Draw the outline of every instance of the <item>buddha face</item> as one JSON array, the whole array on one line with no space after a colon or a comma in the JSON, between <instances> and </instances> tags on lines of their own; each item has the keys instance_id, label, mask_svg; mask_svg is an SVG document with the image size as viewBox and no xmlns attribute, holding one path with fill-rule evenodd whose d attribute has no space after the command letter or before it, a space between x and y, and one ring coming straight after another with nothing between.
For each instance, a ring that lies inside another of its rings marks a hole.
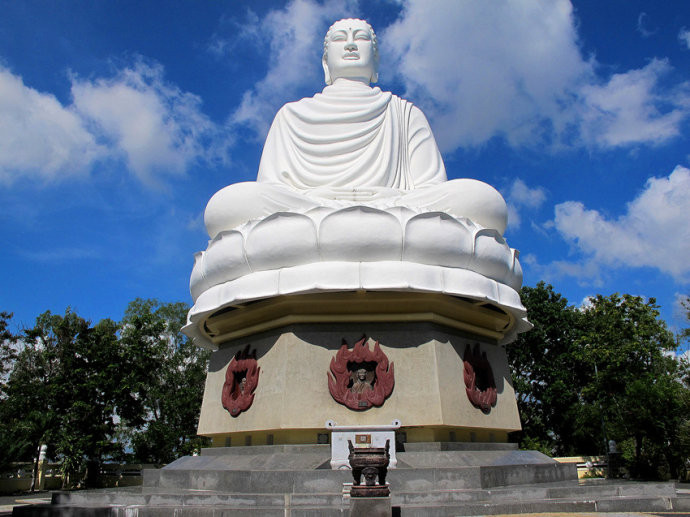
<instances>
[{"instance_id":1,"label":"buddha face","mask_svg":"<svg viewBox=\"0 0 690 517\"><path fill-rule=\"evenodd\" d=\"M352 19L344 19L333 24L329 30L324 43L323 65L327 84L332 84L337 78L344 78L369 83L377 80L378 55L374 33L368 23L362 20Z\"/></svg>"}]
</instances>

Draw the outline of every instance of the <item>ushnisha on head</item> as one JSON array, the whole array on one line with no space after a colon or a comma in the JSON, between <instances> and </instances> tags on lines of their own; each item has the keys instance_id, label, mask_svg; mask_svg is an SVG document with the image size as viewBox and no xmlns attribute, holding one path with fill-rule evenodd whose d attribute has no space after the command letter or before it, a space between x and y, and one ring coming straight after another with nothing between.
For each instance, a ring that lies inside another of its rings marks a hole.
<instances>
[{"instance_id":1,"label":"ushnisha on head","mask_svg":"<svg viewBox=\"0 0 690 517\"><path fill-rule=\"evenodd\" d=\"M372 27L364 20L347 18L337 21L330 27L324 40L324 49L322 61L326 84L331 85L337 78L344 78L369 84L378 80L378 69L379 55L376 35Z\"/></svg>"}]
</instances>

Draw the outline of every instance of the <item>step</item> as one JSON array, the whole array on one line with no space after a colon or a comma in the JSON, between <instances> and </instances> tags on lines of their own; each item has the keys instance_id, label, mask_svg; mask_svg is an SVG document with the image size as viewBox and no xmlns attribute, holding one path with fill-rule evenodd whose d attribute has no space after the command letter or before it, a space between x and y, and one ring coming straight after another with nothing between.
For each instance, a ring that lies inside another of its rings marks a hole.
<instances>
[{"instance_id":1,"label":"step","mask_svg":"<svg viewBox=\"0 0 690 517\"><path fill-rule=\"evenodd\" d=\"M571 513L594 512L620 513L639 512L667 512L673 510L671 499L666 497L631 497L627 498L611 498L584 500L567 500L557 499L536 501L507 501L499 503L432 504L414 505L401 505L401 517L436 517L479 515L491 515L535 513Z\"/></svg>"},{"instance_id":2,"label":"step","mask_svg":"<svg viewBox=\"0 0 690 517\"><path fill-rule=\"evenodd\" d=\"M663 497L672 498L676 497L675 487L673 483L636 483L632 482L620 483L606 482L602 483L584 483L567 486L563 484L551 484L547 486L531 485L512 487L495 488L487 490L453 490L393 491L392 495L394 504L407 505L436 504L459 504L477 502L490 504L528 502L548 500L590 500L607 499L623 497Z\"/></svg>"},{"instance_id":3,"label":"step","mask_svg":"<svg viewBox=\"0 0 690 517\"><path fill-rule=\"evenodd\" d=\"M352 476L350 471L316 470L290 471L292 470L259 471L245 470L171 470L162 469L158 470L144 470L143 486L149 488L208 490L237 493L337 493L341 491L343 483L350 481Z\"/></svg>"},{"instance_id":4,"label":"step","mask_svg":"<svg viewBox=\"0 0 690 517\"><path fill-rule=\"evenodd\" d=\"M679 512L690 512L690 496L684 495L679 494L676 498L672 500L673 510Z\"/></svg>"},{"instance_id":5,"label":"step","mask_svg":"<svg viewBox=\"0 0 690 517\"><path fill-rule=\"evenodd\" d=\"M245 516L254 517L285 517L287 511L282 507L262 507L240 508L217 506L219 507L209 507L205 506L197 507L158 506L154 507L149 506L107 507L94 505L77 507L42 505L34 505L25 507L16 507L12 516L25 517L171 517L217 517L221 515L225 517L241 517ZM342 517L344 509L328 507L307 507L305 508L291 508L289 515L293 517Z\"/></svg>"},{"instance_id":6,"label":"step","mask_svg":"<svg viewBox=\"0 0 690 517\"><path fill-rule=\"evenodd\" d=\"M130 491L82 491L58 493L53 494L52 504L61 505L79 506L83 505L88 506L97 504L103 506L113 505L122 506L216 506L239 508L255 506L268 507L308 507L312 506L323 507L330 507L342 505L343 499L342 487L338 493L276 494L236 494L186 491L179 493L138 493Z\"/></svg>"},{"instance_id":7,"label":"step","mask_svg":"<svg viewBox=\"0 0 690 517\"><path fill-rule=\"evenodd\" d=\"M151 488L209 490L232 492L261 493L318 493L339 492L343 483L352 481L350 470L329 470L321 469L299 470L249 470L219 469L217 464L200 469L200 464L196 463L189 468L159 469L148 469L143 472L143 486ZM475 466L424 468L399 468L389 470L388 479L393 491L420 491L436 489L476 489L563 481L576 479L575 465L555 464L526 464L520 465Z\"/></svg>"}]
</instances>

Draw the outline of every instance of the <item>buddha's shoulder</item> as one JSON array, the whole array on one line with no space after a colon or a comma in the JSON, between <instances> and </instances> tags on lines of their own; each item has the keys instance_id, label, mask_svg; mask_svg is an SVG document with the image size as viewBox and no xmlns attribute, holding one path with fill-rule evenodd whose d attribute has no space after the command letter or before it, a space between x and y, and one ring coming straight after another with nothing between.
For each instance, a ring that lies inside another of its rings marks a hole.
<instances>
[{"instance_id":1,"label":"buddha's shoulder","mask_svg":"<svg viewBox=\"0 0 690 517\"><path fill-rule=\"evenodd\" d=\"M312 96L286 103L278 110L276 118L297 115L328 112L332 110L342 110L343 106L355 106L359 109L371 109L375 111L379 111L387 106L397 106L407 111L421 112L411 102L388 91L384 91L377 87L370 87L354 89L335 88L328 85L323 91Z\"/></svg>"}]
</instances>

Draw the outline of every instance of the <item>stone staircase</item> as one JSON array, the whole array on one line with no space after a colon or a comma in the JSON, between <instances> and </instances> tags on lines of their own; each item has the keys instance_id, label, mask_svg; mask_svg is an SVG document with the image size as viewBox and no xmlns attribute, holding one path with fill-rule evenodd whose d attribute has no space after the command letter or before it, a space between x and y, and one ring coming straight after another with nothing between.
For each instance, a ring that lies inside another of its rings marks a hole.
<instances>
[{"instance_id":1,"label":"stone staircase","mask_svg":"<svg viewBox=\"0 0 690 517\"><path fill-rule=\"evenodd\" d=\"M143 486L112 490L94 490L55 493L51 504L15 508L13 516L74 516L155 517L173 515L177 517L257 516L324 517L348 515L350 472L329 470L329 445L319 446L276 446L223 449L205 449L200 456L182 458L162 469L144 471ZM511 444L479 444L434 443L430 444L407 444L406 452L398 452L398 468L388 472L394 515L409 516L447 516L555 512L647 512L690 511L690 493L679 492L673 483L643 483L601 480L578 481L575 465L560 464L534 451L519 451Z\"/></svg>"}]
</instances>

